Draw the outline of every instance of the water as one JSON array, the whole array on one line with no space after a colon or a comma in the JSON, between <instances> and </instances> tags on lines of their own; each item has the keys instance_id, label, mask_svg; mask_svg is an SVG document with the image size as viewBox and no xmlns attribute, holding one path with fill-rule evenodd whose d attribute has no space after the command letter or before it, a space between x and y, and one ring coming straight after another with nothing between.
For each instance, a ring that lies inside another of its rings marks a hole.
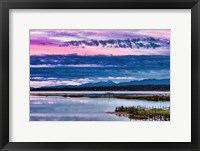
<instances>
[{"instance_id":1,"label":"water","mask_svg":"<svg viewBox=\"0 0 200 151\"><path fill-rule=\"evenodd\" d=\"M30 121L130 121L130 119L126 117L120 117L113 114L109 114L105 112L112 112L116 109L115 108L123 105L124 106L133 106L154 107L170 107L170 102L158 102L152 101L130 100L125 99L105 98L89 98L85 97L77 98L73 98L58 96L30 96Z\"/></svg>"}]
</instances>

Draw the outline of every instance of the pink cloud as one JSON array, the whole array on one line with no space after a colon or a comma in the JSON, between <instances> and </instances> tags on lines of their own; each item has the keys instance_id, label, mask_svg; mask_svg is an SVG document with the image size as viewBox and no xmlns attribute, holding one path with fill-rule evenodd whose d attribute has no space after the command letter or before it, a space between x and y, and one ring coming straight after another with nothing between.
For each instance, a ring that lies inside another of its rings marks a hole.
<instances>
[{"instance_id":1,"label":"pink cloud","mask_svg":"<svg viewBox=\"0 0 200 151\"><path fill-rule=\"evenodd\" d=\"M166 49L156 49L158 50L152 49L132 49L114 48L97 48L99 47L93 48L71 48L65 47L49 46L35 45L31 45L30 48L30 54L33 55L37 55L50 54L54 55L59 54L63 55L66 54L66 55L71 54L86 55L148 55L146 54L153 55L161 55L166 54L164 55L169 55L169 51Z\"/></svg>"},{"instance_id":2,"label":"pink cloud","mask_svg":"<svg viewBox=\"0 0 200 151\"><path fill-rule=\"evenodd\" d=\"M32 29L34 30L30 30L30 51L31 55L44 54L71 54L76 53L80 55L95 55L99 54L104 55L164 55L169 54L169 50L170 34L171 30L113 30L63 30L36 30ZM105 39L109 40L115 39L126 40L127 38L131 38L140 39L140 44L136 44L131 47L127 47L123 46L124 41L120 44L112 44L112 49L109 43L104 47L100 46L100 44L95 46L86 45L85 43L80 44L80 48L72 45L65 46L66 41L84 41L82 40L88 41L92 39L101 41ZM156 41L153 47L152 42L142 41L144 39L150 37L157 38L158 42ZM148 47L143 47L146 43L148 43ZM159 39L163 39L160 42ZM155 47L156 44L159 47Z\"/></svg>"},{"instance_id":3,"label":"pink cloud","mask_svg":"<svg viewBox=\"0 0 200 151\"><path fill-rule=\"evenodd\" d=\"M157 38L171 39L170 38L170 36L171 30L142 30L142 34L150 36Z\"/></svg>"}]
</instances>

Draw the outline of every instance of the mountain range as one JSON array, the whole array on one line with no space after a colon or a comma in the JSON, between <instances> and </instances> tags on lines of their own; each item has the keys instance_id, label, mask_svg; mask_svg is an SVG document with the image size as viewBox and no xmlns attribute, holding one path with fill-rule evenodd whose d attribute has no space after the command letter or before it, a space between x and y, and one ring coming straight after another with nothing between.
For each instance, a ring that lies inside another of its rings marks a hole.
<instances>
[{"instance_id":1,"label":"mountain range","mask_svg":"<svg viewBox=\"0 0 200 151\"><path fill-rule=\"evenodd\" d=\"M80 85L65 85L53 86L49 86L41 87L42 88L46 88L44 89L49 88L57 89L66 88L83 88L88 87L86 88L93 87L105 87L122 86L133 86L144 85L142 86L149 85L169 85L170 83L170 79L145 79L143 80L138 80L126 82L116 83L112 82L114 81L109 80L104 82L88 83Z\"/></svg>"},{"instance_id":2,"label":"mountain range","mask_svg":"<svg viewBox=\"0 0 200 151\"><path fill-rule=\"evenodd\" d=\"M91 87L106 86L122 86L137 85L166 85L170 84L170 79L146 79L144 80L138 80L126 82L114 83L113 81L109 80L105 82L89 83L83 84L79 86L76 87Z\"/></svg>"}]
</instances>

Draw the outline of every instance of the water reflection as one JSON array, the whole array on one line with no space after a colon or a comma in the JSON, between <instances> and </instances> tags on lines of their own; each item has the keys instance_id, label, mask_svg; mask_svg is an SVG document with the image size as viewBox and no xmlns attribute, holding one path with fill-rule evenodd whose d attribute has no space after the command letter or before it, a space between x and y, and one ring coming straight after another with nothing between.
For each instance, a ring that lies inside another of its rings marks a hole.
<instances>
[{"instance_id":1,"label":"water reflection","mask_svg":"<svg viewBox=\"0 0 200 151\"><path fill-rule=\"evenodd\" d=\"M117 106L134 106L153 107L157 108L162 107L168 107L170 106L170 102L158 102L152 101L130 100L125 99L103 98L89 98L85 97L77 98L73 98L58 96L30 96L30 120L33 121L130 121L129 117L123 116L118 116L110 114L105 113L114 111Z\"/></svg>"}]
</instances>

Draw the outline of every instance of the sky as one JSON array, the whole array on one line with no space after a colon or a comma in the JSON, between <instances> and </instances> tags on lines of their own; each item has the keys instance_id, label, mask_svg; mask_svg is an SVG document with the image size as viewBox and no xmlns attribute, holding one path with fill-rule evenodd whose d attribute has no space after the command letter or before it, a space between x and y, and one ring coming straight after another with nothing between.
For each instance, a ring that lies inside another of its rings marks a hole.
<instances>
[{"instance_id":1,"label":"sky","mask_svg":"<svg viewBox=\"0 0 200 151\"><path fill-rule=\"evenodd\" d=\"M30 29L30 55L68 55L74 54L83 56L88 55L111 55L115 56L132 55L170 55L170 30L40 30Z\"/></svg>"}]
</instances>

